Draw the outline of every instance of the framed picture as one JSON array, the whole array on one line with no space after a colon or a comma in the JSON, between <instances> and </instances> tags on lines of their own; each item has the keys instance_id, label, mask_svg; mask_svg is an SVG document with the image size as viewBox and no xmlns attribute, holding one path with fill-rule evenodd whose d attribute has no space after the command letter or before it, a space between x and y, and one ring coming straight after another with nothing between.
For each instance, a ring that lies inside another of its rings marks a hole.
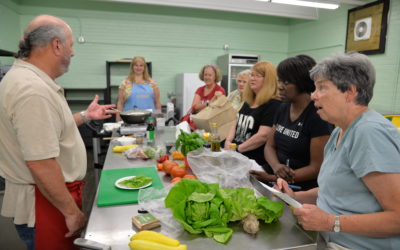
<instances>
[{"instance_id":1,"label":"framed picture","mask_svg":"<svg viewBox=\"0 0 400 250\"><path fill-rule=\"evenodd\" d=\"M345 51L357 51L364 54L373 54L384 53L385 49L387 25L387 21L389 6L389 0L381 0L374 2L348 10L347 30Z\"/></svg>"}]
</instances>

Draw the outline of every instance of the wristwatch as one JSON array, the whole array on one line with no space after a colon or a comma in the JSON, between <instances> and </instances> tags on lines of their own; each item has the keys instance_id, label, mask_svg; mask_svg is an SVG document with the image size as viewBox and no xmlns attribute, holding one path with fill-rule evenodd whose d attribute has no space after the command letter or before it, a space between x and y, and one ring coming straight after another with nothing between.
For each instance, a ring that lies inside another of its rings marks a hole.
<instances>
[{"instance_id":1,"label":"wristwatch","mask_svg":"<svg viewBox=\"0 0 400 250\"><path fill-rule=\"evenodd\" d=\"M340 217L339 215L335 215L333 230L335 233L339 233L341 229L340 226Z\"/></svg>"},{"instance_id":2,"label":"wristwatch","mask_svg":"<svg viewBox=\"0 0 400 250\"><path fill-rule=\"evenodd\" d=\"M84 123L90 122L89 121L89 119L88 121L86 114L87 116L87 112L85 111L81 111L80 114L81 117Z\"/></svg>"}]
</instances>

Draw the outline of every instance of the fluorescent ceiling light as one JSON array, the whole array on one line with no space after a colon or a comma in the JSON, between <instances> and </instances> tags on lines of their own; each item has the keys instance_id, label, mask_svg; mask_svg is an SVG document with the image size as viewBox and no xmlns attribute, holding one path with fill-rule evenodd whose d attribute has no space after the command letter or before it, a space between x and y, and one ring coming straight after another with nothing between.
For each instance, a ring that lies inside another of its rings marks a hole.
<instances>
[{"instance_id":1,"label":"fluorescent ceiling light","mask_svg":"<svg viewBox=\"0 0 400 250\"><path fill-rule=\"evenodd\" d=\"M316 2L309 1L293 0L256 0L258 1L262 1L275 3L282 4L294 5L308 7L320 8L331 9L336 9L340 6L337 4L330 3Z\"/></svg>"}]
</instances>

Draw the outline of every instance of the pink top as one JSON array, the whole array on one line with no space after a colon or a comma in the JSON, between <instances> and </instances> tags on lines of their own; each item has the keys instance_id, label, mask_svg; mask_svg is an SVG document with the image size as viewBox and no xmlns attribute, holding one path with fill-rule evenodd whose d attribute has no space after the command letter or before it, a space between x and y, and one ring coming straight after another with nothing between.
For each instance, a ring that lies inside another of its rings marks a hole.
<instances>
[{"instance_id":1,"label":"pink top","mask_svg":"<svg viewBox=\"0 0 400 250\"><path fill-rule=\"evenodd\" d=\"M216 91L220 91L224 94L222 95L226 95L224 88L217 84L215 86L209 94L205 96L204 94L205 88L206 86L199 87L196 91L195 94L199 95L201 99L201 103L205 103L205 101L210 101L214 96Z\"/></svg>"}]
</instances>

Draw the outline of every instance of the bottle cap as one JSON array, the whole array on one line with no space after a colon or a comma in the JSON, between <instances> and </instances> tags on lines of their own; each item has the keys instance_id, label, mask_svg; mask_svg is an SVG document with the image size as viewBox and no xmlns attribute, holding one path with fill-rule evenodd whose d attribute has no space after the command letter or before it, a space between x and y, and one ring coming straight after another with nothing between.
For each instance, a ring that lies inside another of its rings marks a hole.
<instances>
[{"instance_id":1,"label":"bottle cap","mask_svg":"<svg viewBox=\"0 0 400 250\"><path fill-rule=\"evenodd\" d=\"M232 150L236 150L237 146L235 143L231 143L229 146L230 149Z\"/></svg>"},{"instance_id":2,"label":"bottle cap","mask_svg":"<svg viewBox=\"0 0 400 250\"><path fill-rule=\"evenodd\" d=\"M216 122L212 122L214 123L211 123L211 126L212 128L216 128L217 127L217 123Z\"/></svg>"}]
</instances>

